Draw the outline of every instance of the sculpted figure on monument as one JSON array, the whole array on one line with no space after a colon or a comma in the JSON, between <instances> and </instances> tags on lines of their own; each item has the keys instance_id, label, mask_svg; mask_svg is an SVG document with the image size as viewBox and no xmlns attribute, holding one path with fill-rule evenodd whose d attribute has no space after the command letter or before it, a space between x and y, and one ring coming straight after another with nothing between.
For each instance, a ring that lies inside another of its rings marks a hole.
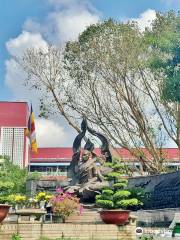
<instances>
[{"instance_id":1,"label":"sculpted figure on monument","mask_svg":"<svg viewBox=\"0 0 180 240\"><path fill-rule=\"evenodd\" d=\"M73 152L72 161L70 165L69 175L70 179L70 186L68 189L68 191L74 192L82 197L82 198L87 199L93 197L102 187L110 185L105 179L104 174L111 171L112 169L103 166L104 161L113 161L108 147L108 141L103 135L96 132L88 127L86 119L83 119L81 126L81 132L77 136L74 141L73 146ZM93 152L94 148L94 144L89 139L85 139L86 143L81 154L81 142L84 137L87 130L92 134L100 139L102 143L101 150L102 155L103 153L103 158L99 157Z\"/></svg>"}]
</instances>

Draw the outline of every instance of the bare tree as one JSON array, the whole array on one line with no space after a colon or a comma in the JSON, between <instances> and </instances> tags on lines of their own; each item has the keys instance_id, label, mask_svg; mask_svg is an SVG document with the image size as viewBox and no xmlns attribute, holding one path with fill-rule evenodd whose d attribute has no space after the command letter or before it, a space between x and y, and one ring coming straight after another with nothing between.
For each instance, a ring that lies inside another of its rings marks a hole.
<instances>
[{"instance_id":1,"label":"bare tree","mask_svg":"<svg viewBox=\"0 0 180 240\"><path fill-rule=\"evenodd\" d=\"M35 48L27 49L23 56L15 59L27 74L27 78L25 81L25 85L31 89L35 89L41 92L40 104L41 116L46 116L49 112L50 114L59 112L62 115L69 125L79 132L80 130L77 123L71 115L67 108L67 104L68 100L64 93L64 88L66 84L67 79L62 60L63 56L62 49L58 48L54 46L49 46L45 49L39 49Z\"/></svg>"}]
</instances>

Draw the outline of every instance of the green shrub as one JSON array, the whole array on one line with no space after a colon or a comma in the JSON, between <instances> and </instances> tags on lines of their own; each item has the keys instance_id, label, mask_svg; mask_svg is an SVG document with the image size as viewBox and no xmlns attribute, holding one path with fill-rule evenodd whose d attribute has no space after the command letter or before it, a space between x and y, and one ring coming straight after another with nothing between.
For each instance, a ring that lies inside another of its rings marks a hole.
<instances>
[{"instance_id":1,"label":"green shrub","mask_svg":"<svg viewBox=\"0 0 180 240\"><path fill-rule=\"evenodd\" d=\"M126 184L127 187L128 183L128 180L124 178L122 178L118 180L118 183L122 183Z\"/></svg>"},{"instance_id":2,"label":"green shrub","mask_svg":"<svg viewBox=\"0 0 180 240\"><path fill-rule=\"evenodd\" d=\"M125 179L119 179L119 181L118 183L114 183L111 188L107 188L103 189L101 194L97 195L96 196L96 203L99 207L107 209L115 209L119 208L126 209L130 209L133 207L137 206L142 205L142 203L139 199L132 196L130 191L126 189L125 189L127 185L127 180ZM132 193L135 194L135 192ZM136 194L137 196L139 195L137 194Z\"/></svg>"},{"instance_id":3,"label":"green shrub","mask_svg":"<svg viewBox=\"0 0 180 240\"><path fill-rule=\"evenodd\" d=\"M13 183L9 181L4 182L6 181L0 181L0 189L1 193L3 191L9 191L14 188L14 183Z\"/></svg>"},{"instance_id":4,"label":"green shrub","mask_svg":"<svg viewBox=\"0 0 180 240\"><path fill-rule=\"evenodd\" d=\"M29 173L27 177L27 180L40 180L41 176L42 176L41 173L40 173L36 171L35 172Z\"/></svg>"},{"instance_id":5,"label":"green shrub","mask_svg":"<svg viewBox=\"0 0 180 240\"><path fill-rule=\"evenodd\" d=\"M112 196L114 193L115 192L110 189L105 189L103 190L102 191L103 196Z\"/></svg>"},{"instance_id":6,"label":"green shrub","mask_svg":"<svg viewBox=\"0 0 180 240\"><path fill-rule=\"evenodd\" d=\"M4 195L1 195L0 198L0 203L4 204L4 203L8 202L8 196Z\"/></svg>"},{"instance_id":7,"label":"green shrub","mask_svg":"<svg viewBox=\"0 0 180 240\"><path fill-rule=\"evenodd\" d=\"M11 238L11 240L22 240L22 238L17 234L13 234Z\"/></svg>"},{"instance_id":8,"label":"green shrub","mask_svg":"<svg viewBox=\"0 0 180 240\"><path fill-rule=\"evenodd\" d=\"M8 157L3 157L3 172L4 173L0 174L0 195L14 194L17 193L25 193L25 189L27 174L27 169L22 169L18 166L13 164L9 159Z\"/></svg>"},{"instance_id":9,"label":"green shrub","mask_svg":"<svg viewBox=\"0 0 180 240\"><path fill-rule=\"evenodd\" d=\"M117 172L111 172L107 174L107 178L110 182L112 180L119 181L117 180L121 177L121 173Z\"/></svg>"},{"instance_id":10,"label":"green shrub","mask_svg":"<svg viewBox=\"0 0 180 240\"><path fill-rule=\"evenodd\" d=\"M113 187L116 189L122 189L128 186L126 185L128 184L119 182L114 184L113 183Z\"/></svg>"},{"instance_id":11,"label":"green shrub","mask_svg":"<svg viewBox=\"0 0 180 240\"><path fill-rule=\"evenodd\" d=\"M99 199L95 201L97 202L96 203L99 207L109 209L114 208L114 204L112 200L107 200Z\"/></svg>"},{"instance_id":12,"label":"green shrub","mask_svg":"<svg viewBox=\"0 0 180 240\"><path fill-rule=\"evenodd\" d=\"M109 162L105 162L104 165L105 167L109 167L112 168L114 164Z\"/></svg>"},{"instance_id":13,"label":"green shrub","mask_svg":"<svg viewBox=\"0 0 180 240\"><path fill-rule=\"evenodd\" d=\"M2 170L0 172L0 177L5 177L7 175L6 171Z\"/></svg>"},{"instance_id":14,"label":"green shrub","mask_svg":"<svg viewBox=\"0 0 180 240\"><path fill-rule=\"evenodd\" d=\"M146 201L146 193L144 189L140 187L135 188L134 186L134 188L130 188L128 189L131 193L131 197L134 198L136 198L141 201L144 202Z\"/></svg>"},{"instance_id":15,"label":"green shrub","mask_svg":"<svg viewBox=\"0 0 180 240\"><path fill-rule=\"evenodd\" d=\"M98 200L103 198L102 195L96 195L95 199Z\"/></svg>"},{"instance_id":16,"label":"green shrub","mask_svg":"<svg viewBox=\"0 0 180 240\"><path fill-rule=\"evenodd\" d=\"M120 172L124 171L124 165L119 163L117 163L112 166L112 167L114 171L120 171Z\"/></svg>"},{"instance_id":17,"label":"green shrub","mask_svg":"<svg viewBox=\"0 0 180 240\"><path fill-rule=\"evenodd\" d=\"M106 178L109 182L109 186L112 186L110 187L104 187L101 194L96 196L96 205L102 208L111 209L121 208L125 209L140 205L142 204L141 199L142 195L137 192L139 191L132 190L132 191L127 189L128 181L127 179L123 178L122 179L122 174L127 174L129 170L127 166L121 164L119 160L114 158L112 163L105 163L105 166L109 167L113 170L107 174Z\"/></svg>"},{"instance_id":18,"label":"green shrub","mask_svg":"<svg viewBox=\"0 0 180 240\"><path fill-rule=\"evenodd\" d=\"M124 199L116 202L116 206L121 208L126 209L130 207L137 206L141 203L137 200L139 199L133 198L131 199Z\"/></svg>"},{"instance_id":19,"label":"green shrub","mask_svg":"<svg viewBox=\"0 0 180 240\"><path fill-rule=\"evenodd\" d=\"M131 194L129 191L125 190L119 190L113 195L113 199L116 201L116 200L128 198Z\"/></svg>"}]
</instances>

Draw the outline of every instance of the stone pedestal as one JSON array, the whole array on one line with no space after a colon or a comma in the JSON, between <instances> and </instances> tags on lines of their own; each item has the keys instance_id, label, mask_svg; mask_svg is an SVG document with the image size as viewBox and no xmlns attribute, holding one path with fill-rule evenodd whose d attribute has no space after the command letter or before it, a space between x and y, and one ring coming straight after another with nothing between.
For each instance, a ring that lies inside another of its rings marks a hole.
<instances>
[{"instance_id":1,"label":"stone pedestal","mask_svg":"<svg viewBox=\"0 0 180 240\"><path fill-rule=\"evenodd\" d=\"M28 222L32 223L39 222L41 223L43 219L43 217L46 213L46 211L41 209L34 209L28 208L30 209L25 209L17 210L16 213L18 216L18 223L30 223Z\"/></svg>"}]
</instances>

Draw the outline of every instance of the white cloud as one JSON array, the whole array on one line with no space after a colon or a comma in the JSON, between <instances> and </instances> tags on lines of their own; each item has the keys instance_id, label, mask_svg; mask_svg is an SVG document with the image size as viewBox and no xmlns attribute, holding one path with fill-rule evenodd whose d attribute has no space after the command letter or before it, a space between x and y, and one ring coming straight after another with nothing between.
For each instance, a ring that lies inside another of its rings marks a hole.
<instances>
[{"instance_id":1,"label":"white cloud","mask_svg":"<svg viewBox=\"0 0 180 240\"><path fill-rule=\"evenodd\" d=\"M29 18L24 24L24 29L28 31L35 32L39 32L49 41L57 45L62 44L67 41L77 39L78 35L83 31L84 31L87 26L97 23L100 19L99 14L87 1L77 0L48 0L54 6L54 10L47 15L45 19L41 23L33 20Z\"/></svg>"},{"instance_id":2,"label":"white cloud","mask_svg":"<svg viewBox=\"0 0 180 240\"><path fill-rule=\"evenodd\" d=\"M78 0L74 1L70 0L48 0L54 6L54 10L48 14L43 22L36 22L31 19L29 19L25 22L22 33L14 39L11 39L6 42L6 47L11 57L12 56L22 56L26 49L33 47L46 49L48 44L47 43L48 39L51 42L61 43L69 40L73 40L78 37L78 34L84 30L87 26L98 21L99 18L96 14L95 9L94 11L90 8L88 4L85 4L86 1ZM28 93L28 91L23 85L26 75L14 60L11 58L5 62L6 70L5 82L7 86L11 89L13 93L15 98L26 98L29 96L31 99L31 93Z\"/></svg>"},{"instance_id":3,"label":"white cloud","mask_svg":"<svg viewBox=\"0 0 180 240\"><path fill-rule=\"evenodd\" d=\"M151 27L151 25L153 21L154 19L155 21L156 15L156 11L152 9L149 9L147 10L140 14L141 15L137 18L131 18L130 21L134 21L137 22L139 27L141 31L145 30L146 26L147 28Z\"/></svg>"},{"instance_id":4,"label":"white cloud","mask_svg":"<svg viewBox=\"0 0 180 240\"><path fill-rule=\"evenodd\" d=\"M98 16L95 15L91 13L85 9L81 10L82 11L79 10L75 12L74 9L68 9L61 12L56 12L49 14L48 18L48 32L46 28L46 35L49 40L55 42L56 44L61 43L63 43L70 40L76 40L78 37L79 33L81 33L89 25L97 23L99 19ZM53 30L56 34L54 35L50 34ZM50 28L51 31L49 31Z\"/></svg>"},{"instance_id":5,"label":"white cloud","mask_svg":"<svg viewBox=\"0 0 180 240\"><path fill-rule=\"evenodd\" d=\"M23 31L17 38L11 39L6 43L6 47L10 55L15 56L21 56L27 48L31 48L33 47L46 49L47 47L47 42L42 38L41 34L37 33L32 33L25 31Z\"/></svg>"},{"instance_id":6,"label":"white cloud","mask_svg":"<svg viewBox=\"0 0 180 240\"><path fill-rule=\"evenodd\" d=\"M24 85L24 81L27 75L25 73L16 62L13 58L8 59L10 60L6 60L5 65L6 69L5 80L6 85L9 87L14 95L15 99L23 99L27 101L29 99L33 98L34 94L35 93L29 92L29 91ZM47 44L47 43L42 37L39 33L32 33L25 31L23 31L17 38L11 39L6 43L6 47L8 51L11 56L22 56L22 55L27 48L31 48L33 47L46 49L48 45Z\"/></svg>"},{"instance_id":7,"label":"white cloud","mask_svg":"<svg viewBox=\"0 0 180 240\"><path fill-rule=\"evenodd\" d=\"M36 123L35 121L36 127L36 135L39 148L40 147L60 147L67 141L66 136L67 136L63 127L60 126L56 123L51 120L43 119L36 119Z\"/></svg>"}]
</instances>

